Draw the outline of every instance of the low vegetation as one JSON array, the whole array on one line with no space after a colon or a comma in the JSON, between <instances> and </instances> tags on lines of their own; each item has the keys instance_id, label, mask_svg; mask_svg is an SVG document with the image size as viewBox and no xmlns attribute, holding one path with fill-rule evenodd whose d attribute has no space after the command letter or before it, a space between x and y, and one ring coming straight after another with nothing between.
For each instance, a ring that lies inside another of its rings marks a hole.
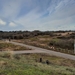
<instances>
[{"instance_id":1,"label":"low vegetation","mask_svg":"<svg viewBox=\"0 0 75 75\"><path fill-rule=\"evenodd\" d=\"M17 51L22 50L30 50L32 49L22 46L16 45L9 43L4 42L0 42L0 51L15 51L19 50Z\"/></svg>"},{"instance_id":2,"label":"low vegetation","mask_svg":"<svg viewBox=\"0 0 75 75\"><path fill-rule=\"evenodd\" d=\"M8 39L10 42L11 40L15 41L20 42L22 43L31 45L40 47L52 50L66 53L73 54L75 34L75 31L47 31L41 32L43 31L34 30L36 31L11 31L13 32L9 31L9 32L4 31L0 31L0 51L6 51L7 49L7 52L0 53L0 75L75 75L75 61L71 60L58 57L46 55L47 54L27 54L17 55L13 54L13 50L32 50L26 47L15 45L14 45L10 43L1 42L3 41L1 40Z\"/></svg>"},{"instance_id":3,"label":"low vegetation","mask_svg":"<svg viewBox=\"0 0 75 75\"><path fill-rule=\"evenodd\" d=\"M31 38L19 40L14 40L21 43L22 43L31 45L39 47L49 49L47 50L52 50L65 53L72 54L74 55L74 39L58 39L56 36L52 37L48 35L42 35L44 36L39 35L41 36L36 36Z\"/></svg>"},{"instance_id":4,"label":"low vegetation","mask_svg":"<svg viewBox=\"0 0 75 75\"><path fill-rule=\"evenodd\" d=\"M66 39L70 39L70 38L74 39L75 37L75 31L43 31L35 30L33 31L0 31L0 39L14 39L18 40L19 39L25 39L37 36L42 35L42 36L45 35L50 35L48 36L53 37L57 36L59 38Z\"/></svg>"},{"instance_id":5,"label":"low vegetation","mask_svg":"<svg viewBox=\"0 0 75 75\"><path fill-rule=\"evenodd\" d=\"M17 55L12 55L12 53L10 53L12 56L7 57L6 53L1 55L0 53L0 75L75 75L75 61L65 59L53 56L49 56L45 54L31 54ZM48 59L49 63L48 65L46 61L47 61ZM42 61L40 63L40 59L41 57ZM8 54L9 56L9 53Z\"/></svg>"},{"instance_id":6,"label":"low vegetation","mask_svg":"<svg viewBox=\"0 0 75 75\"><path fill-rule=\"evenodd\" d=\"M5 39L9 39L11 42L11 40L15 40L23 43L32 45L44 48L57 51L71 54L74 54L74 43L75 35L75 31L42 31L37 30L33 31L11 31L7 32L5 31L0 31L0 38L1 40Z\"/></svg>"}]
</instances>

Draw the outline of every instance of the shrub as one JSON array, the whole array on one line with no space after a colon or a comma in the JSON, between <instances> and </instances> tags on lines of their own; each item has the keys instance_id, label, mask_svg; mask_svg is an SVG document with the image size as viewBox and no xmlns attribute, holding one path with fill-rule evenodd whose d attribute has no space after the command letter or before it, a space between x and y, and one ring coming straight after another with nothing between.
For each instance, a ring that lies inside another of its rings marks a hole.
<instances>
[{"instance_id":1,"label":"shrub","mask_svg":"<svg viewBox=\"0 0 75 75\"><path fill-rule=\"evenodd\" d=\"M73 40L61 40L57 41L51 40L49 44L51 46L53 46L65 49L72 49L72 51L74 47L74 43Z\"/></svg>"}]
</instances>

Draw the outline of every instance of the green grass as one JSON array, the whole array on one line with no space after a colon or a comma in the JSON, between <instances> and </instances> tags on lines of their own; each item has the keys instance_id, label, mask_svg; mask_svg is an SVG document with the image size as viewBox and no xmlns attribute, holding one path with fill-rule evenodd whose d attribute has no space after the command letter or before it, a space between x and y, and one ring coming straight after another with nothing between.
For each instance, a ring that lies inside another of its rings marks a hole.
<instances>
[{"instance_id":1,"label":"green grass","mask_svg":"<svg viewBox=\"0 0 75 75\"><path fill-rule=\"evenodd\" d=\"M8 58L1 56L0 57L0 75L75 75L75 65L74 67L75 61L68 60L61 58L53 56L49 56L45 54L26 54L24 55L16 55L12 56L15 57L13 59L6 57ZM68 65L65 66L61 63L64 59L67 63L67 64L71 63L73 65L71 66L72 65L66 66ZM48 65L44 62L47 60L49 60L51 63ZM42 57L43 61L42 63L39 62L39 58ZM55 60L56 61L58 60L58 62L59 62L63 65L58 64L57 62L55 64Z\"/></svg>"}]
</instances>

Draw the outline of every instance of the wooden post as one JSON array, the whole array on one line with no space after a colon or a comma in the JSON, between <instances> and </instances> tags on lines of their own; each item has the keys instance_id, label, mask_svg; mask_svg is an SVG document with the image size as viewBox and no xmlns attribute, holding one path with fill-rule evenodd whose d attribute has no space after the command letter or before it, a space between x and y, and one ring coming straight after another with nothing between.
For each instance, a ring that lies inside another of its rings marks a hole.
<instances>
[{"instance_id":1,"label":"wooden post","mask_svg":"<svg viewBox=\"0 0 75 75\"><path fill-rule=\"evenodd\" d=\"M9 36L9 41L11 41L10 38Z\"/></svg>"},{"instance_id":2,"label":"wooden post","mask_svg":"<svg viewBox=\"0 0 75 75\"><path fill-rule=\"evenodd\" d=\"M46 64L49 65L51 63L47 60L46 59Z\"/></svg>"},{"instance_id":3,"label":"wooden post","mask_svg":"<svg viewBox=\"0 0 75 75\"><path fill-rule=\"evenodd\" d=\"M40 58L40 62L42 62L42 58Z\"/></svg>"}]
</instances>

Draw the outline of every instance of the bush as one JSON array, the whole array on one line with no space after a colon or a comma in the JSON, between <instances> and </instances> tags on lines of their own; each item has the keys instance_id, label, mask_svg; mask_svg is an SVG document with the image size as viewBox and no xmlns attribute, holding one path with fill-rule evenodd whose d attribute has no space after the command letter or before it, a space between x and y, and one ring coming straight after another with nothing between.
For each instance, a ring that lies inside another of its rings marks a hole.
<instances>
[{"instance_id":1,"label":"bush","mask_svg":"<svg viewBox=\"0 0 75 75\"><path fill-rule=\"evenodd\" d=\"M74 47L74 44L73 40L61 40L57 41L51 40L49 44L51 46L53 46L65 49L70 49L68 50L72 49L73 51Z\"/></svg>"}]
</instances>

